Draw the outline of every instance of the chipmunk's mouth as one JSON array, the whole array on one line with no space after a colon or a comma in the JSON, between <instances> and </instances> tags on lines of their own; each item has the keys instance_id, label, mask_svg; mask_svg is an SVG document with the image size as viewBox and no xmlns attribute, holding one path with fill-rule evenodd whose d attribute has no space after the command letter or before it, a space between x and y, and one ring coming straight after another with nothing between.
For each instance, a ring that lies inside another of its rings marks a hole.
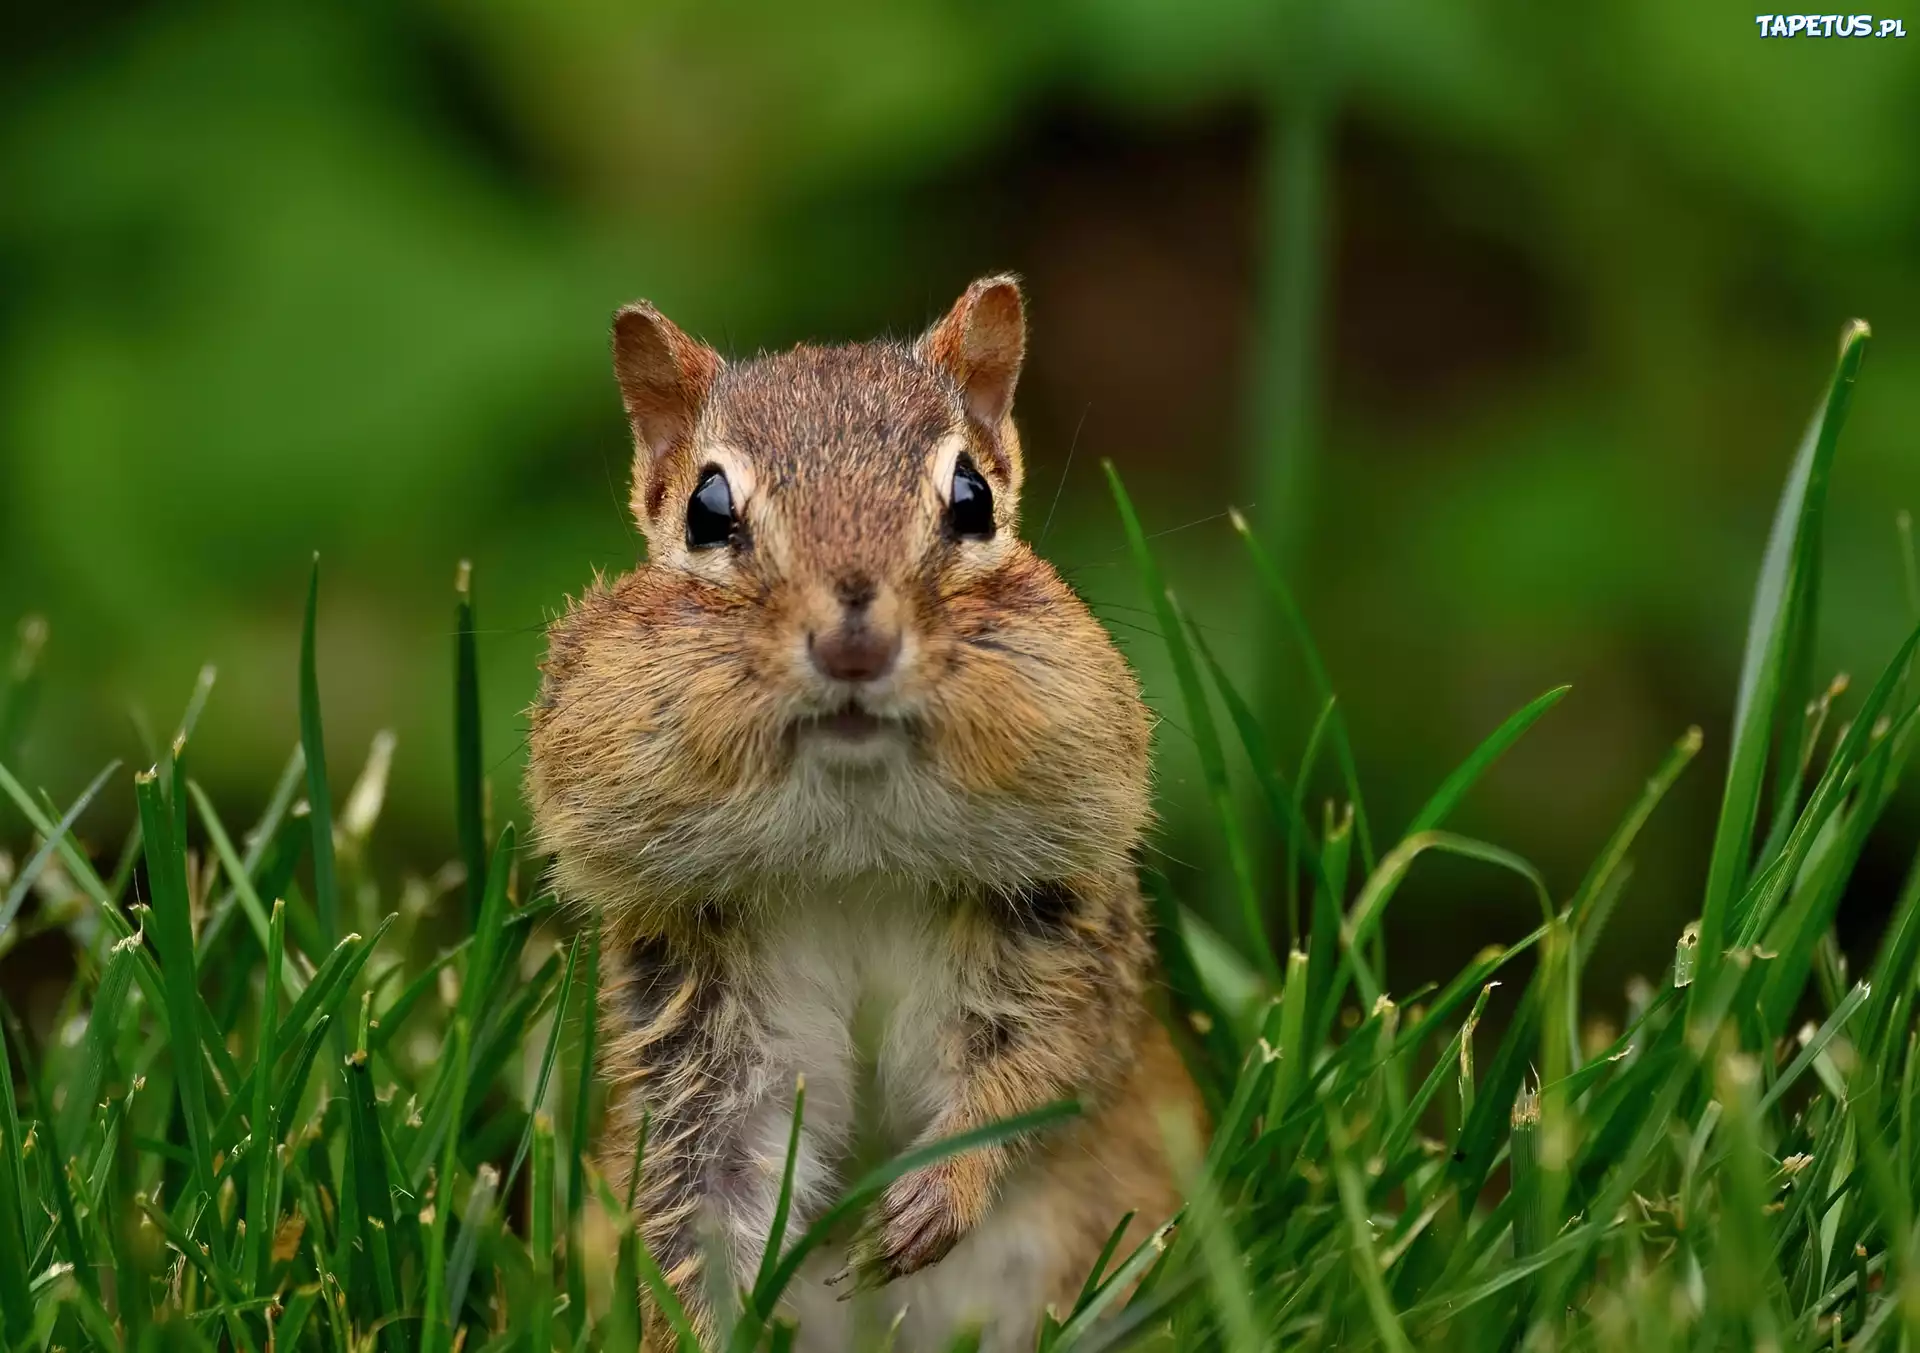
<instances>
[{"instance_id":1,"label":"chipmunk's mouth","mask_svg":"<svg viewBox=\"0 0 1920 1353\"><path fill-rule=\"evenodd\" d=\"M899 718L874 712L856 700L851 700L836 709L806 716L795 725L795 733L800 742L846 748L850 750L881 746L907 734L906 722Z\"/></svg>"},{"instance_id":2,"label":"chipmunk's mouth","mask_svg":"<svg viewBox=\"0 0 1920 1353\"><path fill-rule=\"evenodd\" d=\"M821 731L837 736L856 740L879 735L887 725L888 721L856 705L851 705L817 719L817 726Z\"/></svg>"}]
</instances>

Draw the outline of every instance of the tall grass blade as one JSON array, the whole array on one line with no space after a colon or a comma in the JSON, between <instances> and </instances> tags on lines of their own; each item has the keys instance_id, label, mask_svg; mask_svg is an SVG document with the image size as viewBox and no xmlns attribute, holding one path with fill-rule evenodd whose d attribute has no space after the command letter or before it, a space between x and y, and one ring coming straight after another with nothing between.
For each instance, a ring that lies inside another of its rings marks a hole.
<instances>
[{"instance_id":1,"label":"tall grass blade","mask_svg":"<svg viewBox=\"0 0 1920 1353\"><path fill-rule=\"evenodd\" d=\"M1740 947L1757 942L1773 919L1782 897L1798 876L1822 828L1858 781L1861 764L1872 742L1880 715L1901 683L1920 643L1920 626L1909 634L1860 707L1788 837L1780 856L1759 873L1739 904L1735 940ZM1708 934L1702 920L1703 951ZM1904 718L1915 719L1920 713L1910 713ZM1893 731L1897 740L1902 730Z\"/></svg>"},{"instance_id":2,"label":"tall grass blade","mask_svg":"<svg viewBox=\"0 0 1920 1353\"><path fill-rule=\"evenodd\" d=\"M363 1262L367 1265L378 1300L378 1315L388 1320L383 1329L383 1345L403 1353L412 1346L407 1325L394 1318L401 1315L399 1266L395 1255L396 1219L386 1145L373 1088L371 1068L365 1050L358 1050L347 1059L345 1072L348 1085L348 1168L354 1178Z\"/></svg>"},{"instance_id":3,"label":"tall grass blade","mask_svg":"<svg viewBox=\"0 0 1920 1353\"><path fill-rule=\"evenodd\" d=\"M242 1271L250 1280L250 1290L259 1293L266 1287L271 1261L271 1237L276 1219L270 1208L270 1179L277 1138L270 1128L276 1117L273 1110L272 1052L277 1045L276 1019L281 975L284 966L285 902L274 902L266 950L266 973L255 1043L254 1092L250 1115L249 1178L247 1192L247 1232Z\"/></svg>"},{"instance_id":4,"label":"tall grass blade","mask_svg":"<svg viewBox=\"0 0 1920 1353\"><path fill-rule=\"evenodd\" d=\"M566 1206L568 1318L577 1341L586 1331L586 1286L584 1220L589 1133L592 1124L599 1008L600 932L597 924L589 931L578 1046L577 1080L569 1129L569 1166Z\"/></svg>"},{"instance_id":5,"label":"tall grass blade","mask_svg":"<svg viewBox=\"0 0 1920 1353\"><path fill-rule=\"evenodd\" d=\"M1347 726L1327 670L1302 613L1277 563L1262 545L1239 510L1230 510L1229 519L1254 565L1256 575L1298 641L1319 705L1331 713L1329 732L1348 800L1353 805L1363 867L1370 873L1376 865L1375 848Z\"/></svg>"},{"instance_id":6,"label":"tall grass blade","mask_svg":"<svg viewBox=\"0 0 1920 1353\"><path fill-rule=\"evenodd\" d=\"M165 1006L176 1087L186 1128L194 1183L210 1198L213 1193L211 1133L203 1084L200 1008L183 850L175 835L173 813L161 797L157 773L149 770L136 776L136 788L152 897L153 942L158 954L165 991Z\"/></svg>"},{"instance_id":7,"label":"tall grass blade","mask_svg":"<svg viewBox=\"0 0 1920 1353\"><path fill-rule=\"evenodd\" d=\"M1183 1225L1188 1234L1197 1236L1197 1249L1215 1299L1215 1307L1226 1353L1258 1353L1263 1344L1254 1296L1249 1287L1240 1240L1234 1233L1232 1221L1214 1187L1212 1172L1198 1168L1198 1146L1188 1122L1176 1114L1163 1114L1160 1127L1178 1178L1182 1179L1188 1200Z\"/></svg>"},{"instance_id":8,"label":"tall grass blade","mask_svg":"<svg viewBox=\"0 0 1920 1353\"><path fill-rule=\"evenodd\" d=\"M577 934L569 946L566 962L557 995L548 1038L537 1074L532 1096L529 1103L529 1115L507 1175L503 1191L510 1193L532 1144L535 1121L544 1106L563 1035L582 937Z\"/></svg>"},{"instance_id":9,"label":"tall grass blade","mask_svg":"<svg viewBox=\"0 0 1920 1353\"><path fill-rule=\"evenodd\" d=\"M1453 771L1416 815L1405 833L1408 838L1438 828L1450 815L1488 768L1572 689L1569 685L1562 685L1546 692L1512 715L1480 744L1460 766Z\"/></svg>"},{"instance_id":10,"label":"tall grass blade","mask_svg":"<svg viewBox=\"0 0 1920 1353\"><path fill-rule=\"evenodd\" d=\"M30 1291L29 1260L26 1221L29 1195L24 1164L24 1140L13 1092L14 1074L7 1051L5 1031L0 1031L0 1327L10 1348L27 1339L33 1331L33 1303Z\"/></svg>"},{"instance_id":11,"label":"tall grass blade","mask_svg":"<svg viewBox=\"0 0 1920 1353\"><path fill-rule=\"evenodd\" d=\"M469 910L469 925L478 925L487 883L487 849L485 840L482 749L471 562L462 560L456 575L455 697L454 701L456 820L462 860L466 871L465 889Z\"/></svg>"},{"instance_id":12,"label":"tall grass blade","mask_svg":"<svg viewBox=\"0 0 1920 1353\"><path fill-rule=\"evenodd\" d=\"M1164 584L1131 501L1111 461L1103 463L1136 567L1161 628L1190 722L1209 797L1225 841L1249 956L1272 987L1278 987L1281 975L1266 928L1251 858L1234 803L1222 748L1209 702L1187 639L1187 627L1174 596Z\"/></svg>"},{"instance_id":13,"label":"tall grass blade","mask_svg":"<svg viewBox=\"0 0 1920 1353\"><path fill-rule=\"evenodd\" d=\"M320 563L315 555L304 616L300 662L299 709L311 832L316 915L323 947L332 947L339 937L339 899L334 848L332 809L325 752L317 674L315 637Z\"/></svg>"},{"instance_id":14,"label":"tall grass blade","mask_svg":"<svg viewBox=\"0 0 1920 1353\"><path fill-rule=\"evenodd\" d=\"M756 1309L767 1315L771 1313L772 1284L780 1252L786 1242L786 1232L792 1206L794 1178L799 1156L805 1097L805 1077L796 1079L787 1145L772 1223L768 1230L767 1241L753 1286Z\"/></svg>"},{"instance_id":15,"label":"tall grass blade","mask_svg":"<svg viewBox=\"0 0 1920 1353\"><path fill-rule=\"evenodd\" d=\"M107 782L119 769L121 763L116 760L101 771L63 815L35 852L25 863L0 902L0 953L4 953L6 933L30 891L54 853L67 838L73 826Z\"/></svg>"},{"instance_id":16,"label":"tall grass blade","mask_svg":"<svg viewBox=\"0 0 1920 1353\"><path fill-rule=\"evenodd\" d=\"M1199 629L1189 621L1189 637L1207 665L1215 687L1228 710L1264 800L1277 825L1298 848L1314 881L1322 886L1326 882L1319 856L1293 798L1293 793L1279 771L1275 754L1253 711L1231 682ZM1298 946L1301 937L1296 905L1289 908L1289 944Z\"/></svg>"},{"instance_id":17,"label":"tall grass blade","mask_svg":"<svg viewBox=\"0 0 1920 1353\"><path fill-rule=\"evenodd\" d=\"M187 780L183 788L192 797L210 841L227 874L239 906L248 918L263 949L269 944L270 921L263 901L254 888L249 867L236 851L209 799L197 783ZM284 986L289 998L298 998L300 987L298 977L283 967L275 979Z\"/></svg>"},{"instance_id":18,"label":"tall grass blade","mask_svg":"<svg viewBox=\"0 0 1920 1353\"><path fill-rule=\"evenodd\" d=\"M852 1217L866 1208L895 1180L912 1171L972 1149L1013 1140L1039 1131L1080 1113L1080 1106L1074 1101L1062 1101L912 1150L870 1171L848 1188L834 1204L823 1210L803 1234L784 1251L775 1267L765 1295L773 1301L785 1290L809 1254Z\"/></svg>"},{"instance_id":19,"label":"tall grass blade","mask_svg":"<svg viewBox=\"0 0 1920 1353\"><path fill-rule=\"evenodd\" d=\"M1329 1152L1353 1270L1364 1297L1366 1310L1382 1345L1396 1353L1412 1353L1412 1345L1392 1304L1380 1272L1366 1209L1366 1191L1352 1153L1353 1144L1338 1108L1329 1100L1322 1100L1322 1110L1326 1117Z\"/></svg>"},{"instance_id":20,"label":"tall grass blade","mask_svg":"<svg viewBox=\"0 0 1920 1353\"><path fill-rule=\"evenodd\" d=\"M1590 925L1596 906L1622 867L1635 840L1653 812L1703 745L1701 730L1696 727L1687 730L1652 775L1626 818L1619 824L1581 882L1568 908L1582 948L1590 944L1598 927Z\"/></svg>"},{"instance_id":21,"label":"tall grass blade","mask_svg":"<svg viewBox=\"0 0 1920 1353\"><path fill-rule=\"evenodd\" d=\"M421 1302L423 1313L420 1353L446 1353L453 1340L451 1321L459 1314L447 1306L447 1232L454 1205L454 1183L458 1160L456 1135L449 1133L443 1147L435 1186L433 1210L425 1241L426 1269ZM456 1117L463 1106L467 1087L466 1070L468 1064L469 1028L463 1018L455 1017L446 1044L446 1062L452 1076L450 1094Z\"/></svg>"},{"instance_id":22,"label":"tall grass blade","mask_svg":"<svg viewBox=\"0 0 1920 1353\"><path fill-rule=\"evenodd\" d=\"M1779 503L1755 591L1736 702L1728 773L1712 850L1701 919L1702 962L1709 971L1717 965L1733 923L1733 909L1746 883L1769 751L1784 718L1795 716L1804 704L1806 670L1814 634L1828 475L1870 333L1864 321L1852 321L1843 332L1838 362L1822 407L1799 448Z\"/></svg>"},{"instance_id":23,"label":"tall grass blade","mask_svg":"<svg viewBox=\"0 0 1920 1353\"><path fill-rule=\"evenodd\" d=\"M529 1347L535 1353L551 1353L553 1341L554 1289L554 1196L555 1148L553 1123L544 1112L536 1110L533 1116L532 1193L529 1254L532 1276L527 1325Z\"/></svg>"}]
</instances>

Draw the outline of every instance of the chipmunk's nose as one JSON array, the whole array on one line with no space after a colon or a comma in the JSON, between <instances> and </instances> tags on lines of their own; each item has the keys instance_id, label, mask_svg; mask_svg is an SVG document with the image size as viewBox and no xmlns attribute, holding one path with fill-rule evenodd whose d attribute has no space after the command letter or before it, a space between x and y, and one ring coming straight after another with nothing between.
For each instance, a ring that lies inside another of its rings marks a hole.
<instances>
[{"instance_id":1,"label":"chipmunk's nose","mask_svg":"<svg viewBox=\"0 0 1920 1353\"><path fill-rule=\"evenodd\" d=\"M811 638L809 647L813 662L823 675L837 681L862 682L876 680L892 670L901 644L897 634L879 632L865 625L855 628L843 626Z\"/></svg>"},{"instance_id":2,"label":"chipmunk's nose","mask_svg":"<svg viewBox=\"0 0 1920 1353\"><path fill-rule=\"evenodd\" d=\"M900 652L901 640L897 627L875 613L875 589L871 582L857 578L841 581L834 589L839 605L838 623L829 628L808 633L808 650L815 667L830 680L863 683L879 679L892 670Z\"/></svg>"}]
</instances>

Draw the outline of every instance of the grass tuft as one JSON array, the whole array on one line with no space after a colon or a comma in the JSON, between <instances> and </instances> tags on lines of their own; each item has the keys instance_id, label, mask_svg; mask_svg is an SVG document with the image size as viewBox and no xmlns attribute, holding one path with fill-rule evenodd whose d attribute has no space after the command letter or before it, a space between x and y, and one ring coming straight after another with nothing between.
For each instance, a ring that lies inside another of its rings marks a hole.
<instances>
[{"instance_id":1,"label":"grass tuft","mask_svg":"<svg viewBox=\"0 0 1920 1353\"><path fill-rule=\"evenodd\" d=\"M1169 1140L1190 1201L1130 1249L1117 1228L1071 1302L1040 1320L1040 1353L1117 1350L1895 1348L1920 1345L1919 854L1864 979L1849 977L1832 926L1870 836L1882 829L1920 731L1915 632L1862 693L1814 682L1825 495L1867 332L1856 324L1788 476L1755 591L1711 868L1669 968L1634 993L1623 1029L1593 1039L1582 975L1628 887L1638 836L1704 742L1685 729L1567 893L1509 847L1449 832L1446 824L1492 764L1568 693L1549 690L1480 742L1394 839L1374 838L1340 701L1280 570L1234 516L1281 632L1293 637L1321 716L1292 764L1167 587L1126 489L1108 467L1123 530L1165 638L1231 871L1227 939L1153 874L1146 881L1189 1054L1215 1113L1211 1142ZM520 892L516 829L487 822L470 578L460 569L454 663L455 825L467 893L436 949L367 863L391 740L381 741L336 823L323 747L316 658L317 570L305 600L295 745L261 819L238 832L186 772L186 739L211 696L211 668L196 686L176 738L130 786L139 829L118 859L99 867L72 835L88 807L130 787L118 766L105 769L61 811L6 768L30 718L44 626L29 625L0 685L0 793L28 834L0 900L0 958L30 935L63 935L79 977L45 1040L0 1007L0 1353L61 1348L635 1353L642 1305L657 1304L681 1353L750 1353L803 1346L782 1300L810 1253L846 1238L892 1179L954 1152L1044 1129L1075 1110L1065 1103L905 1155L865 1175L813 1216L794 1201L802 1084L770 1242L707 1346L675 1302L624 1201L592 1165L600 937L590 929L553 944L554 898ZM1385 914L1437 850L1513 875L1539 901L1541 921L1435 987L1398 987ZM1237 797L1227 736L1240 744L1254 792ZM1323 758L1342 797L1309 809ZM1906 517L1901 517L1907 589L1920 599ZM1489 1004L1502 985L1517 999L1497 1028Z\"/></svg>"}]
</instances>

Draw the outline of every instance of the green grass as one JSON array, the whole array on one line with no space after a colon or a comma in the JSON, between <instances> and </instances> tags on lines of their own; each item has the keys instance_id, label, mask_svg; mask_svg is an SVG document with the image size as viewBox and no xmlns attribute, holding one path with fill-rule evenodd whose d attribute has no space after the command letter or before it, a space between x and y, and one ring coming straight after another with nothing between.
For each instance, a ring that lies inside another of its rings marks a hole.
<instances>
[{"instance_id":1,"label":"green grass","mask_svg":"<svg viewBox=\"0 0 1920 1353\"><path fill-rule=\"evenodd\" d=\"M1703 743L1686 729L1566 897L1517 854L1446 826L1488 767L1567 692L1550 690L1489 734L1376 858L1343 717L1279 570L1238 520L1255 571L1325 707L1303 756L1287 765L1159 575L1122 484L1110 476L1125 532L1168 645L1234 878L1235 937L1225 940L1148 874L1182 1038L1215 1113L1210 1143L1169 1138L1190 1202L1136 1250L1110 1244L1073 1305L1045 1319L1041 1350L1345 1348L1910 1348L1920 1344L1920 1071L1913 1014L1920 961L1920 863L1907 880L1867 977L1851 979L1831 932L1841 894L1913 751L1919 700L1911 636L1863 695L1842 705L1813 678L1825 490L1867 334L1847 331L1830 392L1791 468L1756 587L1711 869L1671 967L1637 997L1625 1033L1590 1047L1582 972L1629 882L1635 837ZM188 750L207 682L151 768L131 777L110 766L64 809L0 767L0 792L33 828L0 888L0 957L31 935L64 937L80 973L43 1042L6 1011L0 1125L0 1341L6 1349L635 1350L638 1302L664 1301L683 1350L697 1349L620 1199L590 1165L597 937L564 932L510 826L485 821L469 581L463 567L455 607L456 828L465 885L390 890L365 865L385 769L379 754L342 804L330 802L309 593L296 749L262 819L237 834L192 779ZM1540 903L1540 924L1438 986L1396 993L1381 921L1435 851L1523 878ZM862 1178L751 1277L725 1324L728 1353L792 1346L778 1300L808 1252L841 1236L901 1170L1073 1111L1062 1106L897 1160ZM99 795L130 791L139 827L117 859L89 859L68 831ZM31 710L41 629L30 628L0 691L0 751L16 747ZM1315 817L1306 793L1323 756L1347 803ZM1497 1042L1481 1024L1496 983L1518 996ZM1285 883L1255 877L1260 850L1285 857ZM1255 791L1245 813L1232 788L1236 760Z\"/></svg>"}]
</instances>

